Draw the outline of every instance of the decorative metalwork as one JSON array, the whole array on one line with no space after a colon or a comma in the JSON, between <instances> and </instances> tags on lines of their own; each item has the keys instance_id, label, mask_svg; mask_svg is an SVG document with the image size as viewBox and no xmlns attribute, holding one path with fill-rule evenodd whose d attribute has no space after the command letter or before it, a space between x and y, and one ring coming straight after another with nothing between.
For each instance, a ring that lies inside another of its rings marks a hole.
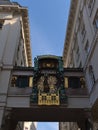
<instances>
[{"instance_id":1,"label":"decorative metalwork","mask_svg":"<svg viewBox=\"0 0 98 130\"><path fill-rule=\"evenodd\" d=\"M59 92L57 93L40 93L39 91L38 98L38 105L60 105L59 96Z\"/></svg>"},{"instance_id":2,"label":"decorative metalwork","mask_svg":"<svg viewBox=\"0 0 98 130\"><path fill-rule=\"evenodd\" d=\"M72 94L81 94L82 91L86 90L85 77L84 79L83 73L83 69L81 68L63 68L63 63L62 58L63 57L46 55L47 56L39 56L34 59L34 67L14 67L11 79L11 87L15 87L22 88L27 90L31 90L26 87L32 87L32 92L30 96L30 104L37 105L67 105L67 95Z\"/></svg>"},{"instance_id":3,"label":"decorative metalwork","mask_svg":"<svg viewBox=\"0 0 98 130\"><path fill-rule=\"evenodd\" d=\"M39 56L36 58L35 59L34 66L35 64L34 68L35 72L34 71L33 84L32 94L30 98L31 103L37 103L39 105L57 105L66 104L67 98L64 85L64 78L62 70L63 72L63 62L61 57L54 56L50 56L51 55L47 56Z\"/></svg>"}]
</instances>

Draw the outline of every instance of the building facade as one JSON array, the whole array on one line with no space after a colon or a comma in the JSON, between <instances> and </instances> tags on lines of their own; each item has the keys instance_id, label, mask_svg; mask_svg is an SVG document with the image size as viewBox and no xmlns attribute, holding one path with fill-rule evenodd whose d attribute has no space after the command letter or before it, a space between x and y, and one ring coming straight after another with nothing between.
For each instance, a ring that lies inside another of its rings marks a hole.
<instances>
[{"instance_id":1,"label":"building facade","mask_svg":"<svg viewBox=\"0 0 98 130\"><path fill-rule=\"evenodd\" d=\"M9 129L7 128L9 125L4 119L7 113L6 111L7 99L7 93L9 89L10 86L9 86L11 74L11 69L15 66L32 66L32 61L30 43L29 25L28 18L28 12L27 8L21 6L17 3L15 2L11 2L8 0L0 0L0 130L3 129ZM23 130L23 122L19 122L17 126L16 130ZM13 128L9 128L10 129L14 129L14 126L11 127ZM13 125L13 123L11 124Z\"/></svg>"},{"instance_id":2,"label":"building facade","mask_svg":"<svg viewBox=\"0 0 98 130\"><path fill-rule=\"evenodd\" d=\"M79 130L78 126L76 122L60 122L59 125L59 130Z\"/></svg>"},{"instance_id":3,"label":"building facade","mask_svg":"<svg viewBox=\"0 0 98 130\"><path fill-rule=\"evenodd\" d=\"M27 120L30 116L32 121L31 112L32 114L32 109L30 109L30 98L31 88L28 94L26 90L27 89L18 88L12 89L14 88L14 84L12 82L12 87L11 84L12 70L14 66L21 66L28 67L32 66L32 61L30 45L29 23L28 22L28 13L27 8L21 6L17 3L15 2L11 2L8 0L0 0L0 130L15 130L13 129L22 130L23 128L23 123L19 122L16 128L16 124L13 119L12 121L9 115L9 111L14 113L14 115L16 111L15 107L20 108L18 107L23 108L24 106L24 112L23 109L22 108L19 112L17 108L18 115L19 114L23 111L22 118L20 119L23 119L25 114L25 109L26 111L31 110L29 111L29 115L28 117L28 112L26 116ZM65 42L63 56L64 63L64 67L73 67L77 68L79 67L84 69L87 87L88 92L89 96L89 103L88 102L88 98L86 103L90 104L90 112L92 112L91 116L90 121L93 125L94 130L98 129L98 123L97 125L98 119L98 68L97 70L98 63L96 59L97 59L98 53L97 54L98 48L98 44L97 46L98 38L98 0L72 0L71 3L68 25ZM61 122L59 126L60 130L66 130L64 129L70 130L72 129L79 130L79 128L77 122L70 122L64 123L66 122ZM25 70L25 73L21 71L16 72L16 74L13 70L13 75L15 74L20 75L18 74L22 73L22 76L26 75L32 76L32 73L29 72L29 75ZM70 98L70 108L73 108L73 103L71 107L72 98ZM31 129L35 129L34 124L32 124L30 128ZM28 129L26 125L25 129ZM74 96L74 101L76 101L75 98ZM82 97L79 97L79 101L80 99ZM13 113L11 113L12 117ZM74 105L78 106L77 104ZM86 106L85 103L84 106Z\"/></svg>"},{"instance_id":4,"label":"building facade","mask_svg":"<svg viewBox=\"0 0 98 130\"><path fill-rule=\"evenodd\" d=\"M36 130L37 123L35 122L24 122L24 129L22 130Z\"/></svg>"},{"instance_id":5,"label":"building facade","mask_svg":"<svg viewBox=\"0 0 98 130\"><path fill-rule=\"evenodd\" d=\"M92 114L91 113L93 125L93 129L96 130L98 129L98 123L97 125L98 119L98 77L98 63L97 59L98 55L98 0L71 0L71 3L69 16L68 23L65 40L64 47L63 55L64 67L79 68L84 68L86 83L89 96L89 100L91 108L90 110ZM60 130L71 130L71 127L72 123L66 123L62 122L64 123L60 123ZM78 130L78 128L75 128L75 130ZM76 125L76 123L73 124Z\"/></svg>"}]
</instances>

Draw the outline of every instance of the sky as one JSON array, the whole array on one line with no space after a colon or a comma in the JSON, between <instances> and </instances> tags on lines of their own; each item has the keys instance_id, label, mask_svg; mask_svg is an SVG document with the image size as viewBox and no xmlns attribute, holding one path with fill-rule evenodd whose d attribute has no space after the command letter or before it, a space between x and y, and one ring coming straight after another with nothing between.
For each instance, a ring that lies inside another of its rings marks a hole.
<instances>
[{"instance_id":1,"label":"sky","mask_svg":"<svg viewBox=\"0 0 98 130\"><path fill-rule=\"evenodd\" d=\"M19 3L19 4L28 8L29 15L30 31L31 46L32 50L32 61L37 55L50 54L55 55L62 56L64 44L65 37L66 31L67 22L69 9L71 0L12 0L10 1L15 1Z\"/></svg>"},{"instance_id":2,"label":"sky","mask_svg":"<svg viewBox=\"0 0 98 130\"><path fill-rule=\"evenodd\" d=\"M56 122L38 122L37 126L37 130L59 130L58 127L58 123Z\"/></svg>"},{"instance_id":3,"label":"sky","mask_svg":"<svg viewBox=\"0 0 98 130\"><path fill-rule=\"evenodd\" d=\"M19 3L22 6L24 6L28 8L29 15L30 31L31 46L32 54L32 62L35 56L39 55L49 54L53 55L62 56L63 52L64 42L66 33L66 29L68 17L69 10L70 6L70 1L72 0L11 0L9 1L14 1ZM46 123L44 121L44 124L40 122L40 123L37 124L37 130L58 130L57 124L58 124L57 122L53 123L50 122Z\"/></svg>"}]
</instances>

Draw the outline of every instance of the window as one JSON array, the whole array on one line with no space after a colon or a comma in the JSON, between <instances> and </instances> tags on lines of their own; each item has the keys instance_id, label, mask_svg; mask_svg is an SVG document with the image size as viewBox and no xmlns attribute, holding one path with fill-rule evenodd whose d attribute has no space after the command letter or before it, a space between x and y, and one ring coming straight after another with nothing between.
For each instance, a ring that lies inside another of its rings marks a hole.
<instances>
[{"instance_id":1,"label":"window","mask_svg":"<svg viewBox=\"0 0 98 130\"><path fill-rule=\"evenodd\" d=\"M91 17L92 11L94 6L95 0L88 0L88 4L89 14Z\"/></svg>"},{"instance_id":2,"label":"window","mask_svg":"<svg viewBox=\"0 0 98 130\"><path fill-rule=\"evenodd\" d=\"M81 15L80 24L80 31L82 42L84 42L85 37L86 33L84 21L82 12L81 14L80 17Z\"/></svg>"},{"instance_id":3,"label":"window","mask_svg":"<svg viewBox=\"0 0 98 130\"><path fill-rule=\"evenodd\" d=\"M88 39L85 46L85 49L86 53L89 53L90 47L89 49L89 44Z\"/></svg>"},{"instance_id":4,"label":"window","mask_svg":"<svg viewBox=\"0 0 98 130\"><path fill-rule=\"evenodd\" d=\"M98 9L97 9L94 19L93 23L95 32L97 31L98 27Z\"/></svg>"},{"instance_id":5,"label":"window","mask_svg":"<svg viewBox=\"0 0 98 130\"><path fill-rule=\"evenodd\" d=\"M82 41L84 41L86 33L84 22L83 24L82 22L81 29Z\"/></svg>"},{"instance_id":6,"label":"window","mask_svg":"<svg viewBox=\"0 0 98 130\"><path fill-rule=\"evenodd\" d=\"M75 88L80 88L81 87L80 84L80 77L69 77L68 80L68 87L70 88L77 89Z\"/></svg>"},{"instance_id":7,"label":"window","mask_svg":"<svg viewBox=\"0 0 98 130\"><path fill-rule=\"evenodd\" d=\"M82 12L80 10L78 15L76 27L78 31L79 31L81 27L81 23L83 16Z\"/></svg>"},{"instance_id":8,"label":"window","mask_svg":"<svg viewBox=\"0 0 98 130\"><path fill-rule=\"evenodd\" d=\"M27 76L21 76L21 75L17 77L16 86L21 88L28 87L29 87L29 77Z\"/></svg>"}]
</instances>

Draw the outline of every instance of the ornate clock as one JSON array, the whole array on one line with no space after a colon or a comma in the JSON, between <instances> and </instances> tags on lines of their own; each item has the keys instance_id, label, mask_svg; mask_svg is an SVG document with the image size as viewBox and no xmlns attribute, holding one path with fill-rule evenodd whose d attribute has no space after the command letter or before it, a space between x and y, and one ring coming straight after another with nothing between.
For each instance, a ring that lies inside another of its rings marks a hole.
<instances>
[{"instance_id":1,"label":"ornate clock","mask_svg":"<svg viewBox=\"0 0 98 130\"><path fill-rule=\"evenodd\" d=\"M65 93L64 82L63 78L64 78L62 74L63 69L61 65L61 61L60 63L61 58L48 56L43 56L45 57L40 57L36 58L35 71L33 85L32 93L31 97L32 101L30 102L35 103L37 103L39 105L59 105L65 103L66 94Z\"/></svg>"}]
</instances>

